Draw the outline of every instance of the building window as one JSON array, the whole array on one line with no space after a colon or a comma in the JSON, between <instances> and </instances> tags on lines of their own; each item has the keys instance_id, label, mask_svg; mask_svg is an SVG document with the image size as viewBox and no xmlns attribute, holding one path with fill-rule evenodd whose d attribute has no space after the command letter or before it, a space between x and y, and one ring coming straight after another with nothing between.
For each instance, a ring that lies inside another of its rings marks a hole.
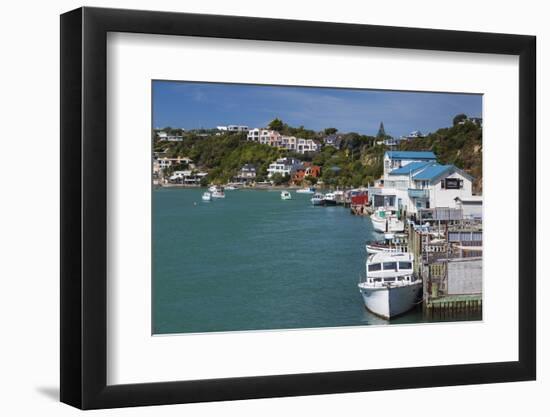
<instances>
[{"instance_id":1,"label":"building window","mask_svg":"<svg viewBox=\"0 0 550 417\"><path fill-rule=\"evenodd\" d=\"M458 178L446 178L441 181L441 188L444 189L462 189L463 187L463 180L462 180Z\"/></svg>"}]
</instances>

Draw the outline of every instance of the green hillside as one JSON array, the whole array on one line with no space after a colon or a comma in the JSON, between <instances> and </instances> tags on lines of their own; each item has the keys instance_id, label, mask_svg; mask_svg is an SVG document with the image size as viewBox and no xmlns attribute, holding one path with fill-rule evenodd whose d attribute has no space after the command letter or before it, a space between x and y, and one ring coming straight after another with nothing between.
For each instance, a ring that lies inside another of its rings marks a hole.
<instances>
[{"instance_id":1,"label":"green hillside","mask_svg":"<svg viewBox=\"0 0 550 417\"><path fill-rule=\"evenodd\" d=\"M455 124L454 126L440 129L422 138L417 138L411 141L401 143L399 147L402 150L431 150L436 154L438 161L443 164L453 164L462 169L474 177L474 192L482 193L482 128L476 124L466 120L463 124Z\"/></svg>"},{"instance_id":2,"label":"green hillside","mask_svg":"<svg viewBox=\"0 0 550 417\"><path fill-rule=\"evenodd\" d=\"M183 142L163 142L154 140L154 151L166 151L169 157L188 157L192 159L197 168L208 172L208 181L214 183L225 183L231 180L245 163L254 164L258 171L258 181L266 180L268 165L278 158L285 156L294 158L321 166L322 170L321 180L328 186L351 187L366 186L382 175L383 169L383 154L389 148L379 143L382 138L351 133L342 134L340 150L325 145L320 152L302 155L255 142L247 142L245 133L231 133L217 134L213 131L185 132ZM474 190L481 193L482 181L482 128L467 120L460 124L455 120L455 126L440 129L424 137L401 142L399 150L432 150L437 155L439 163L454 164L475 177ZM335 128L328 128L323 132L308 130L303 127L293 128L276 119L272 122L274 127L284 134L321 140L324 135L337 132Z\"/></svg>"}]
</instances>

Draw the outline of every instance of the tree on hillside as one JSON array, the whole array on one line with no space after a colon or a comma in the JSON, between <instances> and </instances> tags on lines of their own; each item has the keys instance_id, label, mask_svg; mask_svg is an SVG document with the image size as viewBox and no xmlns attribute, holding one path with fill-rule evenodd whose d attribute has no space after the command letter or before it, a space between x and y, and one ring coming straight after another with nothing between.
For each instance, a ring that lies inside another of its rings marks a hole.
<instances>
[{"instance_id":1,"label":"tree on hillside","mask_svg":"<svg viewBox=\"0 0 550 417\"><path fill-rule=\"evenodd\" d=\"M269 128L271 129L279 132L283 130L284 126L284 124L282 120L278 118L274 118L269 124Z\"/></svg>"},{"instance_id":2,"label":"tree on hillside","mask_svg":"<svg viewBox=\"0 0 550 417\"><path fill-rule=\"evenodd\" d=\"M329 128L324 129L324 133L327 135L330 135L335 134L338 130L338 129L333 127L329 127Z\"/></svg>"},{"instance_id":3,"label":"tree on hillside","mask_svg":"<svg viewBox=\"0 0 550 417\"><path fill-rule=\"evenodd\" d=\"M383 122L381 122L379 128L378 132L376 137L380 139L383 139L387 137L384 127Z\"/></svg>"},{"instance_id":4,"label":"tree on hillside","mask_svg":"<svg viewBox=\"0 0 550 417\"><path fill-rule=\"evenodd\" d=\"M457 115L453 118L453 126L455 126L461 122L467 119L467 115L462 113Z\"/></svg>"},{"instance_id":5,"label":"tree on hillside","mask_svg":"<svg viewBox=\"0 0 550 417\"><path fill-rule=\"evenodd\" d=\"M279 173L274 173L271 178L271 182L272 181L274 185L281 185L288 182L290 179L291 178L287 175L283 175Z\"/></svg>"},{"instance_id":6,"label":"tree on hillside","mask_svg":"<svg viewBox=\"0 0 550 417\"><path fill-rule=\"evenodd\" d=\"M310 175L309 175L305 177L306 182L307 181L312 185L317 185L315 184L319 181L318 180L317 178Z\"/></svg>"}]
</instances>

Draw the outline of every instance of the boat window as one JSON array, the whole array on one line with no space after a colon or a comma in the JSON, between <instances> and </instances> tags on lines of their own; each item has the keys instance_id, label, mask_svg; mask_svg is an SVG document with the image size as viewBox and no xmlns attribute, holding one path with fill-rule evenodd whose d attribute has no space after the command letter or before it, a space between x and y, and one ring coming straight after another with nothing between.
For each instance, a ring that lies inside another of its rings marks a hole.
<instances>
[{"instance_id":1,"label":"boat window","mask_svg":"<svg viewBox=\"0 0 550 417\"><path fill-rule=\"evenodd\" d=\"M381 278L376 278L375 277L374 282L381 282Z\"/></svg>"},{"instance_id":2,"label":"boat window","mask_svg":"<svg viewBox=\"0 0 550 417\"><path fill-rule=\"evenodd\" d=\"M391 278L384 278L384 282L394 282L395 280L395 278L393 277L389 277Z\"/></svg>"},{"instance_id":3,"label":"boat window","mask_svg":"<svg viewBox=\"0 0 550 417\"><path fill-rule=\"evenodd\" d=\"M416 281L416 277L414 276L412 276L411 279L412 282Z\"/></svg>"},{"instance_id":4,"label":"boat window","mask_svg":"<svg viewBox=\"0 0 550 417\"><path fill-rule=\"evenodd\" d=\"M395 262L384 262L383 265L383 269L386 270L396 270L397 268L397 263Z\"/></svg>"},{"instance_id":5,"label":"boat window","mask_svg":"<svg viewBox=\"0 0 550 417\"><path fill-rule=\"evenodd\" d=\"M399 281L403 281L403 277L398 277L397 280Z\"/></svg>"},{"instance_id":6,"label":"boat window","mask_svg":"<svg viewBox=\"0 0 550 417\"><path fill-rule=\"evenodd\" d=\"M370 264L368 267L369 272L376 271L380 271L381 269L381 265L380 263L376 263L374 264Z\"/></svg>"},{"instance_id":7,"label":"boat window","mask_svg":"<svg viewBox=\"0 0 550 417\"><path fill-rule=\"evenodd\" d=\"M399 262L399 269L412 269L412 263L410 262Z\"/></svg>"}]
</instances>

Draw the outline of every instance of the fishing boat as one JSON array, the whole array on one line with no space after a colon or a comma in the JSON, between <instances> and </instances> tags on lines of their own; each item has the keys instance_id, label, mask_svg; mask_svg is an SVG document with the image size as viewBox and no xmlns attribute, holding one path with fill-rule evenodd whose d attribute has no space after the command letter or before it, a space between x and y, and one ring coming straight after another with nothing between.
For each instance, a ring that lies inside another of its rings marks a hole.
<instances>
[{"instance_id":1,"label":"fishing boat","mask_svg":"<svg viewBox=\"0 0 550 417\"><path fill-rule=\"evenodd\" d=\"M408 252L408 244L407 235L402 233L386 233L384 236L384 240L378 241L368 241L365 248L368 254L383 253L404 253Z\"/></svg>"},{"instance_id":2,"label":"fishing boat","mask_svg":"<svg viewBox=\"0 0 550 417\"><path fill-rule=\"evenodd\" d=\"M337 190L333 192L334 198L334 199L336 202L336 204L344 204L345 200L346 193L343 191L341 190Z\"/></svg>"},{"instance_id":3,"label":"fishing boat","mask_svg":"<svg viewBox=\"0 0 550 417\"><path fill-rule=\"evenodd\" d=\"M205 192L204 194L203 192L202 199L204 201L211 201L212 195L210 192Z\"/></svg>"},{"instance_id":4,"label":"fishing boat","mask_svg":"<svg viewBox=\"0 0 550 417\"><path fill-rule=\"evenodd\" d=\"M281 196L281 200L291 200L292 198L292 197L289 191L282 191L280 195Z\"/></svg>"},{"instance_id":5,"label":"fishing boat","mask_svg":"<svg viewBox=\"0 0 550 417\"><path fill-rule=\"evenodd\" d=\"M315 192L315 188L311 187L307 187L305 188L304 188L296 190L296 193L303 194L314 194Z\"/></svg>"},{"instance_id":6,"label":"fishing boat","mask_svg":"<svg viewBox=\"0 0 550 417\"><path fill-rule=\"evenodd\" d=\"M386 208L379 207L370 217L374 230L381 233L388 232L404 232L404 222L398 218L397 212L395 209L386 207Z\"/></svg>"},{"instance_id":7,"label":"fishing boat","mask_svg":"<svg viewBox=\"0 0 550 417\"><path fill-rule=\"evenodd\" d=\"M211 197L213 198L220 199L225 198L224 188L218 188L213 192L211 193Z\"/></svg>"},{"instance_id":8,"label":"fishing boat","mask_svg":"<svg viewBox=\"0 0 550 417\"><path fill-rule=\"evenodd\" d=\"M387 320L411 310L415 305L419 303L422 291L422 280L416 276L413 270L413 262L414 258L411 253L376 253L368 257L366 263L366 276L360 280L358 285L365 307L371 312Z\"/></svg>"},{"instance_id":9,"label":"fishing boat","mask_svg":"<svg viewBox=\"0 0 550 417\"><path fill-rule=\"evenodd\" d=\"M330 192L331 193L326 193L324 197L325 203L325 205L330 206L335 206L337 203L336 198L334 193Z\"/></svg>"},{"instance_id":10,"label":"fishing boat","mask_svg":"<svg viewBox=\"0 0 550 417\"><path fill-rule=\"evenodd\" d=\"M310 198L311 203L315 206L321 206L325 205L325 201L324 196L322 193L314 193L311 199Z\"/></svg>"}]
</instances>

